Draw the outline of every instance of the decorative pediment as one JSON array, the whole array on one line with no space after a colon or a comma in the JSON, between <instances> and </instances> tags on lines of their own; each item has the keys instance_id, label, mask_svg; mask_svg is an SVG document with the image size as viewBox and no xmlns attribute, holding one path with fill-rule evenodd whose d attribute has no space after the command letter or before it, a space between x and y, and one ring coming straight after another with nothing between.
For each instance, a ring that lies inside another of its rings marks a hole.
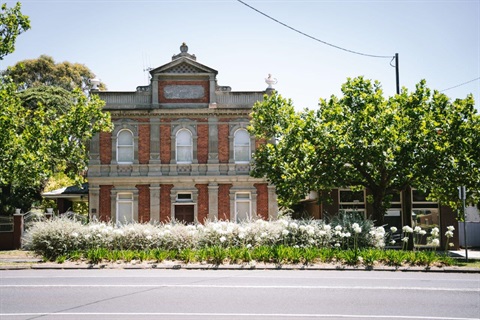
<instances>
[{"instance_id":1,"label":"decorative pediment","mask_svg":"<svg viewBox=\"0 0 480 320\"><path fill-rule=\"evenodd\" d=\"M176 60L157 68L151 71L152 76L155 74L197 74L201 73L203 74L208 73L208 74L212 73L215 74L219 73L215 70L190 59L183 57L185 58L180 58Z\"/></svg>"},{"instance_id":2,"label":"decorative pediment","mask_svg":"<svg viewBox=\"0 0 480 320\"><path fill-rule=\"evenodd\" d=\"M191 74L200 73L205 73L206 70L204 70L185 62L180 64L179 64L163 71L162 73L166 73L183 74L187 73Z\"/></svg>"},{"instance_id":3,"label":"decorative pediment","mask_svg":"<svg viewBox=\"0 0 480 320\"><path fill-rule=\"evenodd\" d=\"M150 71L151 75L160 74L214 74L218 74L217 71L200 63L196 62L196 56L192 54L188 53L188 47L184 42L180 48L180 53L173 56L171 62Z\"/></svg>"}]
</instances>

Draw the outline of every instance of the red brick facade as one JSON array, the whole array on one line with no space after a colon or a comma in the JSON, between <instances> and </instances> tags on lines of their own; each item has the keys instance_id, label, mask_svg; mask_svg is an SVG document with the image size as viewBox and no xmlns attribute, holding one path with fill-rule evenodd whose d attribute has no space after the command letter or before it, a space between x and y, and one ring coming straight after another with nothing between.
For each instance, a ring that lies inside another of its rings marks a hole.
<instances>
[{"instance_id":1,"label":"red brick facade","mask_svg":"<svg viewBox=\"0 0 480 320\"><path fill-rule=\"evenodd\" d=\"M234 162L231 136L233 127L246 127L253 102L262 100L266 91L232 91L230 87L217 85L217 71L198 62L195 56L188 53L188 47L182 44L180 54L173 56L171 62L151 70L150 84L137 87L135 91L122 92L98 90L93 93L106 102L103 110L110 113L115 128L112 133L102 133L92 141L91 153L92 157L88 172L88 181L91 188L89 206L90 214L105 221L115 220L117 202L121 204L121 214L140 222L158 221L167 223L174 216L186 222L192 222L192 214L202 224L208 219L230 220L234 218L234 193L242 194L242 202L249 202L252 208L257 208L262 217L268 218L268 190L264 179L250 177L248 162ZM125 139L125 145L116 145L117 133L124 128L134 133L133 156L129 139ZM181 129L190 130L193 140L191 145L186 137L177 148L175 134ZM255 185L257 189L255 198L248 200L246 194L251 194ZM134 197L132 212L128 211L132 193Z\"/></svg>"},{"instance_id":2,"label":"red brick facade","mask_svg":"<svg viewBox=\"0 0 480 320\"><path fill-rule=\"evenodd\" d=\"M197 184L194 186L198 189L197 210L197 214L198 214L197 218L200 223L204 223L207 220L208 216L209 208L208 189L208 185L206 184Z\"/></svg>"},{"instance_id":3,"label":"red brick facade","mask_svg":"<svg viewBox=\"0 0 480 320\"><path fill-rule=\"evenodd\" d=\"M107 222L111 220L111 191L114 187L110 185L102 185L104 186L100 186L100 192L99 213L99 220L102 221Z\"/></svg>"},{"instance_id":4,"label":"red brick facade","mask_svg":"<svg viewBox=\"0 0 480 320\"><path fill-rule=\"evenodd\" d=\"M163 222L167 222L171 220L171 200L170 196L173 185L169 184L164 184L166 185L161 185L160 198L160 221Z\"/></svg>"},{"instance_id":5,"label":"red brick facade","mask_svg":"<svg viewBox=\"0 0 480 320\"><path fill-rule=\"evenodd\" d=\"M100 160L101 164L110 164L112 159L112 142L111 133L104 132L100 132Z\"/></svg>"},{"instance_id":6,"label":"red brick facade","mask_svg":"<svg viewBox=\"0 0 480 320\"><path fill-rule=\"evenodd\" d=\"M171 159L171 129L170 120L168 119L162 119L162 123L160 126L160 159L162 163L166 164L170 163Z\"/></svg>"},{"instance_id":7,"label":"red brick facade","mask_svg":"<svg viewBox=\"0 0 480 320\"><path fill-rule=\"evenodd\" d=\"M218 219L221 220L230 220L230 189L232 186L232 184L221 184L219 185L218 196Z\"/></svg>"},{"instance_id":8,"label":"red brick facade","mask_svg":"<svg viewBox=\"0 0 480 320\"><path fill-rule=\"evenodd\" d=\"M218 152L219 162L222 163L228 163L229 161L229 125L224 123L222 123L218 125ZM220 121L226 121L228 120L222 119Z\"/></svg>"},{"instance_id":9,"label":"red brick facade","mask_svg":"<svg viewBox=\"0 0 480 320\"><path fill-rule=\"evenodd\" d=\"M149 124L141 124L139 125L138 134L138 159L140 164L148 164L150 157L150 128ZM137 121L142 122L148 122L148 119L137 119Z\"/></svg>"},{"instance_id":10,"label":"red brick facade","mask_svg":"<svg viewBox=\"0 0 480 320\"><path fill-rule=\"evenodd\" d=\"M268 213L269 209L268 204L268 185L264 183L265 184L254 184L257 190L257 210L256 214L260 217L265 220L268 220Z\"/></svg>"},{"instance_id":11,"label":"red brick facade","mask_svg":"<svg viewBox=\"0 0 480 320\"><path fill-rule=\"evenodd\" d=\"M209 129L208 124L199 124L197 127L197 155L198 163L201 164L206 164L208 160L208 155L209 133Z\"/></svg>"},{"instance_id":12,"label":"red brick facade","mask_svg":"<svg viewBox=\"0 0 480 320\"><path fill-rule=\"evenodd\" d=\"M139 190L138 197L138 221L141 222L149 222L150 220L150 194L149 185L138 185L135 187Z\"/></svg>"}]
</instances>

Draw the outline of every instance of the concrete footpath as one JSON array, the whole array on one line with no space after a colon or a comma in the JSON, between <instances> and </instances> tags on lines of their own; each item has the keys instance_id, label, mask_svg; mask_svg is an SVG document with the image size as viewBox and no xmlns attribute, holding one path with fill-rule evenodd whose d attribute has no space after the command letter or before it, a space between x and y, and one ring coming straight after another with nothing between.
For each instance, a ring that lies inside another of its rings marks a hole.
<instances>
[{"instance_id":1,"label":"concrete footpath","mask_svg":"<svg viewBox=\"0 0 480 320\"><path fill-rule=\"evenodd\" d=\"M217 265L205 263L191 263L187 264L180 261L166 261L159 263L151 261L111 262L102 262L98 264L91 264L85 261L67 261L63 263L51 262L45 262L39 257L33 256L32 253L23 251L4 251L0 253L0 270L43 269L187 269L196 270L200 269L221 270L257 270L261 269L266 270L354 270L377 271L429 272L480 273L480 267L452 266L436 266L434 265L429 267L404 265L399 267L380 264L368 267L362 265L350 266L338 263L316 263L307 265L299 264L282 264L282 265L271 263L253 262L241 264L230 264L228 263ZM480 249L468 249L468 255L469 261L480 261ZM450 255L455 258L464 261L465 259L465 250L457 250L455 251L450 251Z\"/></svg>"}]
</instances>

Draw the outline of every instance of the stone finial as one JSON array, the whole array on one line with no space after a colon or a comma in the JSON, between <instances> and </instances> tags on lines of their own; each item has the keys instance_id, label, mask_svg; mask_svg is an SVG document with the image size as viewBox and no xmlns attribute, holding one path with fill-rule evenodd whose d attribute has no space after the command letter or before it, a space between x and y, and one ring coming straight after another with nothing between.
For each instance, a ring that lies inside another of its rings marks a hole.
<instances>
[{"instance_id":1,"label":"stone finial","mask_svg":"<svg viewBox=\"0 0 480 320\"><path fill-rule=\"evenodd\" d=\"M268 78L265 79L265 81L267 84L268 85L267 90L271 90L275 89L273 87L274 84L278 84L276 83L278 82L276 78L273 78L271 74L268 74Z\"/></svg>"},{"instance_id":2,"label":"stone finial","mask_svg":"<svg viewBox=\"0 0 480 320\"><path fill-rule=\"evenodd\" d=\"M178 59L182 57L186 57L196 61L196 56L193 54L189 54L188 51L188 47L184 41L180 47L180 53L172 56L172 60L174 60Z\"/></svg>"},{"instance_id":3,"label":"stone finial","mask_svg":"<svg viewBox=\"0 0 480 320\"><path fill-rule=\"evenodd\" d=\"M188 47L184 41L180 47L180 52L183 53L187 53L188 51Z\"/></svg>"}]
</instances>

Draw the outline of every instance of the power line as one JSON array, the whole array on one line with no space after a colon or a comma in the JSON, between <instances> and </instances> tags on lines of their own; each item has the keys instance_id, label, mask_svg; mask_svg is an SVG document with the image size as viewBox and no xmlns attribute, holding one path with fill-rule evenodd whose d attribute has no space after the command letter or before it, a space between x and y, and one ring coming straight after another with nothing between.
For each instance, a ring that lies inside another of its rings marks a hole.
<instances>
[{"instance_id":1,"label":"power line","mask_svg":"<svg viewBox=\"0 0 480 320\"><path fill-rule=\"evenodd\" d=\"M478 78L473 79L457 85L441 90L440 92L442 92L452 89L462 86L475 81L480 79L480 77L476 77Z\"/></svg>"},{"instance_id":2,"label":"power line","mask_svg":"<svg viewBox=\"0 0 480 320\"><path fill-rule=\"evenodd\" d=\"M392 58L392 55L388 56L375 55L363 53L347 49L327 42L312 36L292 27L268 15L253 7L241 0L237 0L237 1L253 10L262 15L298 33L309 38L321 43L332 47L341 50L351 53L364 56L376 58Z\"/></svg>"}]
</instances>

